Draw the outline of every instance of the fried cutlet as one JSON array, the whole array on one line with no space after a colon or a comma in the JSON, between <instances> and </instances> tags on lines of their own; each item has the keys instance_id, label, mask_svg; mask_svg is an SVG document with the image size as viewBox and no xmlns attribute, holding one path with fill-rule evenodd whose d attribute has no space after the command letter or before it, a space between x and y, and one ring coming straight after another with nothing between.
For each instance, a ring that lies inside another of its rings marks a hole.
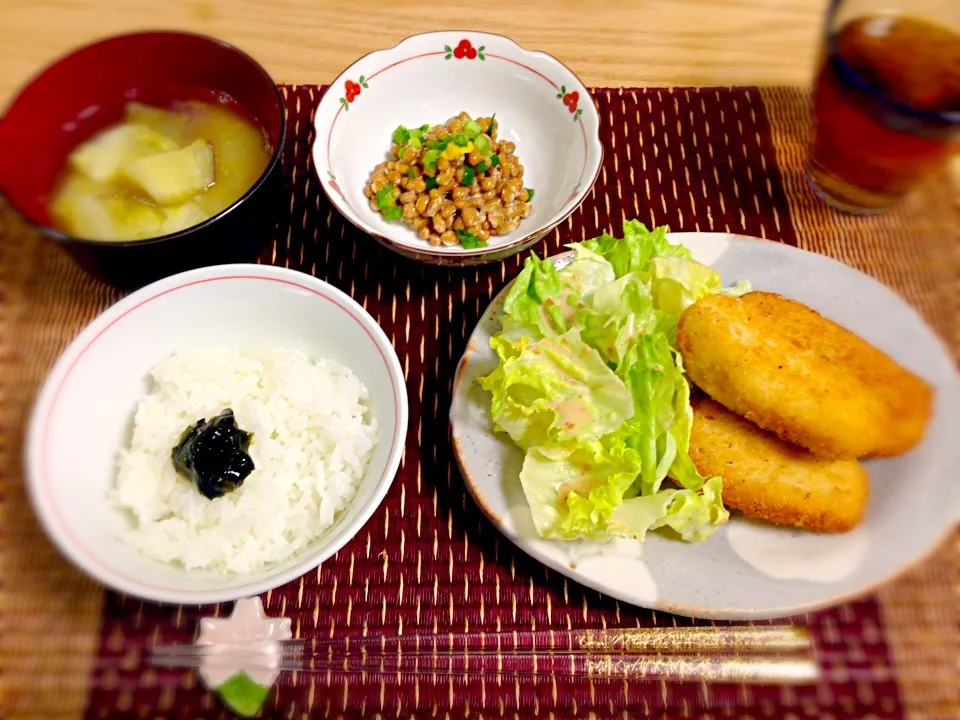
<instances>
[{"instance_id":1,"label":"fried cutlet","mask_svg":"<svg viewBox=\"0 0 960 720\"><path fill-rule=\"evenodd\" d=\"M846 532L860 522L868 499L869 485L867 474L857 460L824 460L759 428L706 396L692 398L694 414L689 454L697 470L706 477L720 475L723 480L722 498L726 505L740 510L751 517L819 532Z\"/></svg>"},{"instance_id":2,"label":"fried cutlet","mask_svg":"<svg viewBox=\"0 0 960 720\"><path fill-rule=\"evenodd\" d=\"M726 295L710 295L688 308L680 318L677 341L689 377L713 399L763 428L826 458L849 458L898 455L920 442L931 411L932 390L926 383L861 338L800 303L769 292L750 292L739 298Z\"/></svg>"}]
</instances>

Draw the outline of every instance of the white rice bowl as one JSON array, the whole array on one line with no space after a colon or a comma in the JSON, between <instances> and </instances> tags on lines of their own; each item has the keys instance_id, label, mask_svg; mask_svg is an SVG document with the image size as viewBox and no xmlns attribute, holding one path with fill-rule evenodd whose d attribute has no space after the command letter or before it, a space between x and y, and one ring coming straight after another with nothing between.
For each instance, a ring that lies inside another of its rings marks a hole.
<instances>
[{"instance_id":1,"label":"white rice bowl","mask_svg":"<svg viewBox=\"0 0 960 720\"><path fill-rule=\"evenodd\" d=\"M281 348L229 348L220 346L197 349L170 357L152 369L153 387L137 406L130 444L118 457L115 487L109 493L110 502L130 515L131 525L121 538L151 558L185 567L228 573L249 573L289 558L321 536L355 497L376 445L378 427L370 411L368 390L349 368L331 360L313 361L298 352ZM239 488L211 501L174 469L170 455L185 429L203 418L210 418L231 407L239 428L254 434L248 451L256 467Z\"/></svg>"}]
</instances>

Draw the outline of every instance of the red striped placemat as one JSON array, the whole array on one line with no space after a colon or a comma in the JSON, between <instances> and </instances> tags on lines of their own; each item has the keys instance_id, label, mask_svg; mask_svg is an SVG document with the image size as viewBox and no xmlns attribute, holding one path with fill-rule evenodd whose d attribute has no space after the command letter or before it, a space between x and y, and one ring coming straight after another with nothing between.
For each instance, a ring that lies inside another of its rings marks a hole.
<instances>
[{"instance_id":1,"label":"red striped placemat","mask_svg":"<svg viewBox=\"0 0 960 720\"><path fill-rule=\"evenodd\" d=\"M353 541L315 571L263 597L269 612L293 617L295 634L324 637L347 631L378 633L700 624L618 603L544 568L503 540L469 498L453 461L446 428L452 377L467 336L490 299L518 270L523 257L468 270L432 268L394 256L345 222L328 203L310 169L311 115L322 90L300 86L282 88L291 122L284 158L292 200L263 261L298 268L348 291L380 322L394 343L407 375L411 419L404 463L384 504ZM535 249L541 255L620 225L626 217L679 230L717 230L750 234L831 254L880 277L916 305L957 351L958 207L947 177L892 212L870 220L841 217L818 204L802 183L801 165L807 130L806 94L792 89L719 88L715 89L597 90L594 97L603 122L606 153L600 179L583 206ZM190 673L139 668L140 654L147 643L189 641L199 617L230 608L156 606L102 591L66 565L43 537L25 503L18 450L26 411L47 368L74 334L117 295L82 276L66 259L8 213L0 213L0 382L4 397L0 413L0 504L3 538L1 657L5 657L6 713L32 717L228 717ZM433 683L291 676L283 678L264 711L264 717L744 717L842 718L949 717L959 716L957 589L960 585L960 555L956 538L930 562L875 596L799 619L813 627L826 657L840 672L831 682L808 688L683 683L534 679L499 684L466 676ZM856 670L873 669L865 680Z\"/></svg>"}]
</instances>

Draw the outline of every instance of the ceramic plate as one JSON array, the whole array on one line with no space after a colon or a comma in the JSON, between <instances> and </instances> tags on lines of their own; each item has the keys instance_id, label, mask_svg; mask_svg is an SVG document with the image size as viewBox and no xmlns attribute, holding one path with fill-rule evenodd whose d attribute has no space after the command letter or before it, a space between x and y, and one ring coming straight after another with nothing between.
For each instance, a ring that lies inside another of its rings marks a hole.
<instances>
[{"instance_id":1,"label":"ceramic plate","mask_svg":"<svg viewBox=\"0 0 960 720\"><path fill-rule=\"evenodd\" d=\"M755 289L772 291L803 302L876 345L903 365L925 378L936 390L934 412L924 441L910 453L891 459L865 461L871 480L871 498L862 524L843 535L820 535L749 520L734 511L729 523L702 544L687 544L652 532L644 543L622 540L609 543L547 541L537 538L519 480L523 453L503 434L494 434L489 409L489 396L476 381L496 367L496 358L487 341L496 331L505 290L490 305L472 334L457 372L451 416L454 447L463 476L476 501L495 525L521 549L558 572L621 601L688 616L723 619L756 619L786 616L827 606L871 590L930 553L960 518L960 487L955 474L960 462L960 385L951 355L917 313L890 289L864 274L830 258L771 242L722 234L676 233L670 237L691 249L695 258L719 270L726 285L747 278Z\"/></svg>"},{"instance_id":2,"label":"ceramic plate","mask_svg":"<svg viewBox=\"0 0 960 720\"><path fill-rule=\"evenodd\" d=\"M346 69L333 83L319 103L315 116L315 140L312 152L314 168L329 199L346 219L393 251L421 261L445 265L480 264L512 255L532 245L578 207L598 177L603 151L599 138L599 117L588 90L568 68L548 54L526 50L503 36L469 31L443 31L411 36L392 48L368 54ZM477 118L497 114L499 138L512 141L524 170L524 184L535 189L532 214L512 233L491 238L486 248L466 249L458 245L432 247L401 221L388 221L372 209L363 191L375 166L388 158L392 134L400 123L410 127L441 124L463 110Z\"/></svg>"}]
</instances>

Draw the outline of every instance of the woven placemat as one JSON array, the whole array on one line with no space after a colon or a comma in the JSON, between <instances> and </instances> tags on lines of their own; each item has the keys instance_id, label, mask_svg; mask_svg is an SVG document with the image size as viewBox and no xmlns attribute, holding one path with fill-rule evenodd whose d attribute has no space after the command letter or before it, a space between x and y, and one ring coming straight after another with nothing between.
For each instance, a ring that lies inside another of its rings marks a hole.
<instances>
[{"instance_id":1,"label":"woven placemat","mask_svg":"<svg viewBox=\"0 0 960 720\"><path fill-rule=\"evenodd\" d=\"M434 268L399 259L344 222L327 201L309 167L313 110L322 92L314 86L282 87L291 120L284 160L292 199L263 261L298 268L350 292L380 322L394 343L407 375L411 420L404 461L385 503L351 543L315 571L263 597L269 611L292 617L297 634L533 629L690 624L694 621L626 606L569 581L518 552L495 531L466 494L446 438L452 376L468 333L494 293L519 270L522 256L468 271ZM593 94L603 122L606 155L600 179L583 206L534 250L546 255L633 218L678 230L722 230L755 235L833 255L884 280L918 308L957 352L960 207L956 188L945 174L891 213L869 220L839 216L817 202L802 183L802 162L808 131L807 94L793 89L719 88L715 89L598 90ZM0 717L228 717L188 672L139 670L140 651L150 642L189 641L200 616L229 610L153 605L105 592L66 564L42 535L25 499L19 458L25 420L33 396L55 356L84 325L119 296L87 278L11 213L0 211L0 536L2 540L0 654ZM560 681L546 678L500 684L463 676L441 684L285 676L264 711L264 717L648 717L943 718L960 716L958 691L960 535L929 561L874 596L806 617L841 676L812 688L705 685L696 683ZM855 677L857 667L889 672L889 679Z\"/></svg>"}]
</instances>

